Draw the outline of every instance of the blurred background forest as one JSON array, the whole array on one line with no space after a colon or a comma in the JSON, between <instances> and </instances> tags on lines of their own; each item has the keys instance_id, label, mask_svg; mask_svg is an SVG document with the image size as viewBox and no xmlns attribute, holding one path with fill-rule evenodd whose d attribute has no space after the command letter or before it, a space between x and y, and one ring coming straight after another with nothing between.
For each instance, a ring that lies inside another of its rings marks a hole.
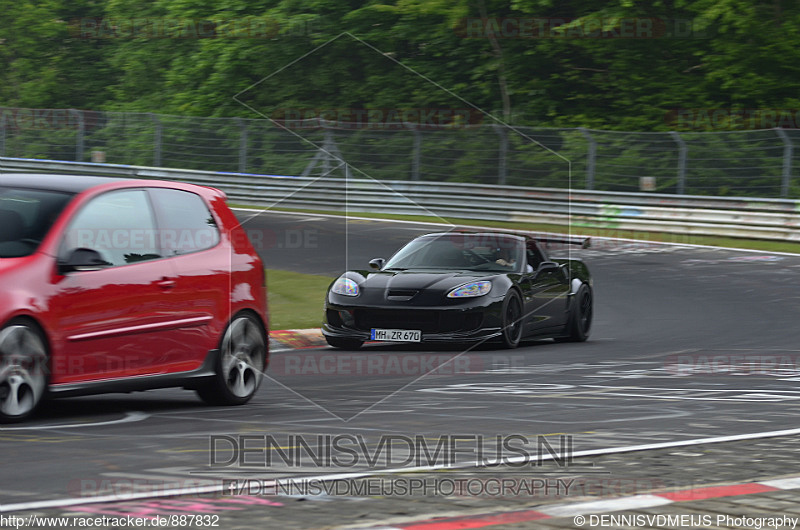
<instances>
[{"instance_id":1,"label":"blurred background forest","mask_svg":"<svg viewBox=\"0 0 800 530\"><path fill-rule=\"evenodd\" d=\"M567 175L563 160L543 150L542 145L574 161L575 181L595 189L638 191L641 176L657 176L657 192L797 196L798 136L767 130L776 127L796 128L800 115L800 0L680 0L647 2L579 0L217 0L0 0L0 108L101 110L83 115L78 137L73 127L43 132L37 126L26 128L13 112L2 120L1 155L88 161L91 150L103 150L109 162L291 175L327 170L330 160L316 160L297 135L334 146L353 166L379 178L468 181L559 187ZM360 109L469 109L480 108L506 123L525 128L527 137L486 126L498 122L478 113L467 119L484 125L441 134L390 130L342 131L300 126L293 135L265 128L263 117L310 117L320 108L339 120ZM578 128L599 130L590 136ZM722 108L719 119L708 118Z\"/></svg>"},{"instance_id":2,"label":"blurred background forest","mask_svg":"<svg viewBox=\"0 0 800 530\"><path fill-rule=\"evenodd\" d=\"M0 104L6 107L67 108L153 112L182 115L254 117L253 113L233 100L232 96L343 32L350 32L476 105L521 125L649 131L668 130L667 114L671 109L690 108L800 109L800 1L678 0L660 2L575 0L398 0L391 2L352 0L104 0L0 0ZM323 47L298 68L286 68L269 97L287 108L430 108L442 103L454 106L439 89L398 74L397 65L367 48L348 45ZM676 34L639 38L517 38L501 31L498 39L464 32L465 18L527 18L612 20L618 18L685 22ZM178 38L136 37L122 25L139 19L157 19L177 21L215 20L228 25L251 18L267 24L262 38L257 32L226 38L218 27L219 38L193 38L191 26Z\"/></svg>"}]
</instances>

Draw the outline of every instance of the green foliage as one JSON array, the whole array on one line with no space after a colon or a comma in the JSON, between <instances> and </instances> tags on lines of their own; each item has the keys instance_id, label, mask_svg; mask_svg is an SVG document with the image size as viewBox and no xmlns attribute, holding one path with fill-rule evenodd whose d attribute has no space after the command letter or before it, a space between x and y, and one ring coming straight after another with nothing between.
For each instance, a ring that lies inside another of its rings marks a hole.
<instances>
[{"instance_id":1,"label":"green foliage","mask_svg":"<svg viewBox=\"0 0 800 530\"><path fill-rule=\"evenodd\" d=\"M41 2L0 0L5 22L0 27L0 57L5 65L0 74L0 100L4 106L140 111L181 115L257 117L232 96L251 88L239 98L264 115L284 108L465 107L466 102L522 125L653 131L671 128L663 117L672 108L793 108L799 104L797 50L800 43L800 11L794 1L696 0L675 3L583 0L566 4L543 0L352 0L341 2L325 0L153 0L46 0ZM537 21L561 18L565 25L527 38L502 33L502 22ZM659 31L641 38L608 37L622 25L618 20L655 24ZM497 21L498 37L464 30L478 19ZM195 32L203 20L214 22L214 39ZM138 21L150 22L139 36L123 28ZM603 25L599 39L585 33L595 23ZM154 30L159 22L173 25L173 32ZM681 35L665 35L679 26Z\"/></svg>"},{"instance_id":2,"label":"green foliage","mask_svg":"<svg viewBox=\"0 0 800 530\"><path fill-rule=\"evenodd\" d=\"M294 110L422 108L470 109L485 125L503 121L544 130L545 140L509 134L507 183L559 187L569 176L564 157L572 161L573 174L584 176L586 141L580 133L559 130L575 127L616 131L666 132L675 128L674 109L799 109L800 10L795 0L688 0L635 2L631 0L557 2L553 0L233 0L0 0L3 22L0 26L0 107L74 108L143 113L127 118L113 117L109 130L87 131L93 149L104 149L130 163L153 164L155 125L145 112L182 116L273 118ZM500 138L491 128L453 130L446 138L425 133L419 178L495 182ZM747 153L778 155L769 149L769 133L750 147L710 138L691 156L705 160L689 175L698 193L742 193L747 167L759 175L754 183L774 195L781 168L753 160ZM600 189L633 189L642 173L659 177L659 190L675 190L675 153L660 159L647 156L671 142L658 135L652 141L605 138L596 155L612 168L595 176ZM314 146L302 140L322 141L320 130L285 130L250 121L246 170L285 174L301 173ZM414 145L412 132L356 132L336 136L344 157L358 160L361 170L380 178L407 174ZM161 163L177 167L191 159L190 145L219 157L207 169L237 169L240 129L234 124L203 123L195 133L175 129ZM68 158L75 131L54 131L51 142L64 148L42 148L41 131L26 131L6 140L5 153ZM715 148L740 156L742 171L724 172L713 162ZM526 22L546 29L528 36L503 33ZM714 130L714 123L696 123L685 133ZM624 37L621 29L630 25L651 30ZM541 141L561 157L539 146Z\"/></svg>"}]
</instances>

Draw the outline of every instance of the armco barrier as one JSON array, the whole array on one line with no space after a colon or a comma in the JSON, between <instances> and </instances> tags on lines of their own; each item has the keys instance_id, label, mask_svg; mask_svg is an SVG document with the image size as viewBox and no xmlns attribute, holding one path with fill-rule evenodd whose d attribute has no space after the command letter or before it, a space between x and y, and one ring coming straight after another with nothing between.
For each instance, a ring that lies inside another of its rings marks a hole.
<instances>
[{"instance_id":1,"label":"armco barrier","mask_svg":"<svg viewBox=\"0 0 800 530\"><path fill-rule=\"evenodd\" d=\"M225 191L232 202L275 208L293 208L356 212L372 212L464 218L468 219L531 222L654 232L688 235L710 235L790 241L800 241L800 202L792 200L668 195L645 193L622 193L440 182L404 181L379 181L366 178L321 178L208 172L188 170L44 160L0 158L0 172L31 172L115 176L120 177L176 180L217 187Z\"/></svg>"}]
</instances>

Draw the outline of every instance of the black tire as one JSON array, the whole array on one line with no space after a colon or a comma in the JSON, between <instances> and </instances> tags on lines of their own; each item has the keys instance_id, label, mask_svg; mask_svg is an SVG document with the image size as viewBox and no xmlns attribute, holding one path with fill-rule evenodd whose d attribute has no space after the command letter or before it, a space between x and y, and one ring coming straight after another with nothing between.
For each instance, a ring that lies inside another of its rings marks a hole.
<instances>
[{"instance_id":1,"label":"black tire","mask_svg":"<svg viewBox=\"0 0 800 530\"><path fill-rule=\"evenodd\" d=\"M327 343L331 346L335 348L346 350L358 350L363 345L363 341L355 339L351 339L338 337L333 337L325 336Z\"/></svg>"},{"instance_id":2,"label":"black tire","mask_svg":"<svg viewBox=\"0 0 800 530\"><path fill-rule=\"evenodd\" d=\"M266 332L260 321L252 314L245 312L236 315L227 327L220 340L219 351L215 364L215 375L210 382L196 390L200 398L208 404L217 405L241 405L248 402L254 395L263 379L263 374L266 364Z\"/></svg>"},{"instance_id":3,"label":"black tire","mask_svg":"<svg viewBox=\"0 0 800 530\"><path fill-rule=\"evenodd\" d=\"M36 410L46 393L49 378L47 342L43 333L37 326L25 320L13 320L0 330L0 423L11 423L21 421L31 416Z\"/></svg>"},{"instance_id":4,"label":"black tire","mask_svg":"<svg viewBox=\"0 0 800 530\"><path fill-rule=\"evenodd\" d=\"M521 299L517 291L512 289L507 294L504 300L502 308L502 341L505 348L509 349L513 349L517 347L521 341L523 328L523 312Z\"/></svg>"},{"instance_id":5,"label":"black tire","mask_svg":"<svg viewBox=\"0 0 800 530\"><path fill-rule=\"evenodd\" d=\"M590 288L584 282L572 298L569 317L564 329L564 336L559 339L563 342L583 342L587 340L590 334L593 312L593 296Z\"/></svg>"}]
</instances>

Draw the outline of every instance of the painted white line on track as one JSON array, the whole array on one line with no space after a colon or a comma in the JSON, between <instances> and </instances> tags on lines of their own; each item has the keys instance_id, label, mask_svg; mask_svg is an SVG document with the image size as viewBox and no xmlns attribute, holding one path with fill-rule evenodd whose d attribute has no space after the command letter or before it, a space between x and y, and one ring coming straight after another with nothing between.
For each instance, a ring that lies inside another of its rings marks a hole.
<instances>
[{"instance_id":1,"label":"painted white line on track","mask_svg":"<svg viewBox=\"0 0 800 530\"><path fill-rule=\"evenodd\" d=\"M224 483L211 486L203 487L177 488L152 492L142 492L91 497L82 497L25 502L0 505L0 513L16 511L56 508L89 504L131 501L135 500L192 495L220 493L226 489ZM382 475L464 469L494 465L523 464L531 460L528 455L514 458L505 458L480 462L468 462L446 465L419 466L314 476L288 477L279 479L269 478L261 478L248 473L248 478L262 480L268 483L281 483L286 484L299 482L318 481L326 482L341 480L353 480ZM680 447L767 438L800 434L800 428L782 430L685 440L600 449L577 451L570 455L571 459L586 457ZM560 455L536 455L536 462L560 458Z\"/></svg>"},{"instance_id":2,"label":"painted white line on track","mask_svg":"<svg viewBox=\"0 0 800 530\"><path fill-rule=\"evenodd\" d=\"M337 219L360 220L381 222L403 224L427 225L434 226L444 226L448 227L457 226L452 224L421 221L415 221L395 219L374 218L368 217L344 215L332 214L317 214L317 216L323 219ZM279 211L273 210L265 210L253 208L246 208L236 207L238 208L230 208L235 211L253 212L268 214L308 216L308 213Z\"/></svg>"},{"instance_id":3,"label":"painted white line on track","mask_svg":"<svg viewBox=\"0 0 800 530\"><path fill-rule=\"evenodd\" d=\"M800 488L800 477L792 477L790 478L769 480L765 481L759 481L758 483L763 485L772 487L783 490L796 489Z\"/></svg>"},{"instance_id":4,"label":"painted white line on track","mask_svg":"<svg viewBox=\"0 0 800 530\"><path fill-rule=\"evenodd\" d=\"M127 413L125 417L119 419L100 422L88 423L59 424L55 425L45 425L9 427L0 428L0 433L10 431L48 430L56 430L82 428L86 428L111 425L128 423L142 421L151 416L143 412L135 411Z\"/></svg>"},{"instance_id":5,"label":"painted white line on track","mask_svg":"<svg viewBox=\"0 0 800 530\"><path fill-rule=\"evenodd\" d=\"M567 234L559 232L545 232L515 229L507 229L495 227L487 227L476 225L461 225L442 223L376 218L330 214L320 214L317 216L325 218L339 218L403 224L410 224L445 227L467 227L482 230L541 234L556 236L569 236L574 238L589 237L593 239L607 241L621 241L641 244L646 243L658 245L719 250L725 250L775 255L800 256L800 254L788 252L751 249L682 243L655 241L640 239L620 238L597 236L587 236L573 233ZM267 210L261 210L254 208L244 208L238 207L231 210L286 215L308 215L308 213Z\"/></svg>"},{"instance_id":6,"label":"painted white line on track","mask_svg":"<svg viewBox=\"0 0 800 530\"><path fill-rule=\"evenodd\" d=\"M613 511L639 509L662 506L674 502L666 498L648 494L643 494L622 498L598 501L594 501L540 508L535 511L555 517L565 517L589 513L599 513Z\"/></svg>"}]
</instances>

